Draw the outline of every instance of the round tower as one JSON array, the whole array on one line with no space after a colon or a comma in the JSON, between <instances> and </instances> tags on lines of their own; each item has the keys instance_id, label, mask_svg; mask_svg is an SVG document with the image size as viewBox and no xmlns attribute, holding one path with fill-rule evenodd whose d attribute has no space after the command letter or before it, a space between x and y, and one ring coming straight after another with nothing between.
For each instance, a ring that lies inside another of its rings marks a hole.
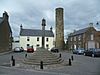
<instances>
[{"instance_id":1,"label":"round tower","mask_svg":"<svg viewBox=\"0 0 100 75\"><path fill-rule=\"evenodd\" d=\"M56 35L56 39L55 42L56 40L55 46L60 49L64 49L64 22L63 13L64 15L63 10L64 12L63 8L56 8L56 12L55 15L56 13L55 17L56 21L55 19L56 23L56 33L55 31Z\"/></svg>"}]
</instances>

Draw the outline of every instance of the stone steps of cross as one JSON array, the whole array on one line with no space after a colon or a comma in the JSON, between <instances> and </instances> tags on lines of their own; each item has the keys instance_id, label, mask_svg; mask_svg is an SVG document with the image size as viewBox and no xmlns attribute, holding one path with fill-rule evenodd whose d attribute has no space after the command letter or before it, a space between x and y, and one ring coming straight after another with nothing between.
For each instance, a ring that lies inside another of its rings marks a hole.
<instances>
[{"instance_id":1,"label":"stone steps of cross","mask_svg":"<svg viewBox=\"0 0 100 75\"><path fill-rule=\"evenodd\" d=\"M56 55L51 53L51 52L43 48L39 48L31 55L29 55L25 60L24 58L24 63L29 64L40 64L40 63L42 60L44 64L54 64L61 63L63 61L60 57L59 59L59 56Z\"/></svg>"}]
</instances>

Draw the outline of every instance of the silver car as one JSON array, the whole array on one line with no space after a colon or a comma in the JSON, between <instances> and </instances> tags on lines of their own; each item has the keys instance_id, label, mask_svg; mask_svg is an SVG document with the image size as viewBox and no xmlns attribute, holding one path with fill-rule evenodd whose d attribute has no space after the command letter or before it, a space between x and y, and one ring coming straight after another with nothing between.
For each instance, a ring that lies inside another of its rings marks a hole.
<instances>
[{"instance_id":1,"label":"silver car","mask_svg":"<svg viewBox=\"0 0 100 75\"><path fill-rule=\"evenodd\" d=\"M74 50L73 49L73 54L84 54L84 50L85 51L83 48L79 48Z\"/></svg>"},{"instance_id":2,"label":"silver car","mask_svg":"<svg viewBox=\"0 0 100 75\"><path fill-rule=\"evenodd\" d=\"M21 47L15 47L14 50L14 52L23 52L25 50Z\"/></svg>"}]
</instances>

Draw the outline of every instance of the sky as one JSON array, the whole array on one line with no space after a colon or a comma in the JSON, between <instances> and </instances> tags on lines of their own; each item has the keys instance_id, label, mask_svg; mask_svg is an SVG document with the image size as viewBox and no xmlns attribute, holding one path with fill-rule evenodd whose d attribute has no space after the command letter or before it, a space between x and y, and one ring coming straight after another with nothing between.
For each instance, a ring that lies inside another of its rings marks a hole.
<instances>
[{"instance_id":1,"label":"sky","mask_svg":"<svg viewBox=\"0 0 100 75\"><path fill-rule=\"evenodd\" d=\"M9 17L9 21L13 34L14 38L15 37L19 36L20 26L22 23L23 27L23 28L28 29L41 29L41 21L44 17L46 20L46 28L47 30L50 29L51 25L53 27L53 31L55 34L55 9L59 7L62 7L64 10L64 35L66 40L67 35L75 30L77 30L88 27L89 25L89 23L94 23L94 27L98 30L100 30L100 25L96 25L97 20L99 23L100 21L100 0L0 0L0 16L1 18L4 11L8 12Z\"/></svg>"}]
</instances>

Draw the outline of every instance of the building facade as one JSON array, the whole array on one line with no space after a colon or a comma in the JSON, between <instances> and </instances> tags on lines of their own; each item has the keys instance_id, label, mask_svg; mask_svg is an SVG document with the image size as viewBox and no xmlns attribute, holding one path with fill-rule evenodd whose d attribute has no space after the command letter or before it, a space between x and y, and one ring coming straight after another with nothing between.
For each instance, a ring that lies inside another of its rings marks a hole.
<instances>
[{"instance_id":1,"label":"building facade","mask_svg":"<svg viewBox=\"0 0 100 75\"><path fill-rule=\"evenodd\" d=\"M72 49L84 48L85 50L91 48L100 48L100 31L98 31L92 26L85 28L74 32L70 34L69 33L68 40L68 46L69 50L71 49L74 50ZM92 23L91 22L91 24L92 24Z\"/></svg>"},{"instance_id":2,"label":"building facade","mask_svg":"<svg viewBox=\"0 0 100 75\"><path fill-rule=\"evenodd\" d=\"M26 49L27 51L27 47L30 46L34 46L32 47L36 50L37 47L41 47L44 46L45 48L52 49L50 48L54 47L54 35L51 27L50 30L45 30L46 23L45 24L45 19L43 19L42 22L42 29L41 30L37 29L23 29L22 25L21 27L20 30L21 28L20 35L20 47L23 47L25 51ZM44 36L44 42L42 41L43 39ZM45 25L43 25L44 23Z\"/></svg>"},{"instance_id":3,"label":"building facade","mask_svg":"<svg viewBox=\"0 0 100 75\"><path fill-rule=\"evenodd\" d=\"M0 17L0 52L3 52L8 51L12 49L12 33L9 23L9 17L6 11L3 13L3 17Z\"/></svg>"},{"instance_id":4,"label":"building facade","mask_svg":"<svg viewBox=\"0 0 100 75\"><path fill-rule=\"evenodd\" d=\"M56 23L56 27L54 28L56 28L55 32L56 34L55 43L55 47L60 49L64 49L64 20L63 13L64 15L63 8L56 8L56 12L55 17L56 21L55 19Z\"/></svg>"}]
</instances>

